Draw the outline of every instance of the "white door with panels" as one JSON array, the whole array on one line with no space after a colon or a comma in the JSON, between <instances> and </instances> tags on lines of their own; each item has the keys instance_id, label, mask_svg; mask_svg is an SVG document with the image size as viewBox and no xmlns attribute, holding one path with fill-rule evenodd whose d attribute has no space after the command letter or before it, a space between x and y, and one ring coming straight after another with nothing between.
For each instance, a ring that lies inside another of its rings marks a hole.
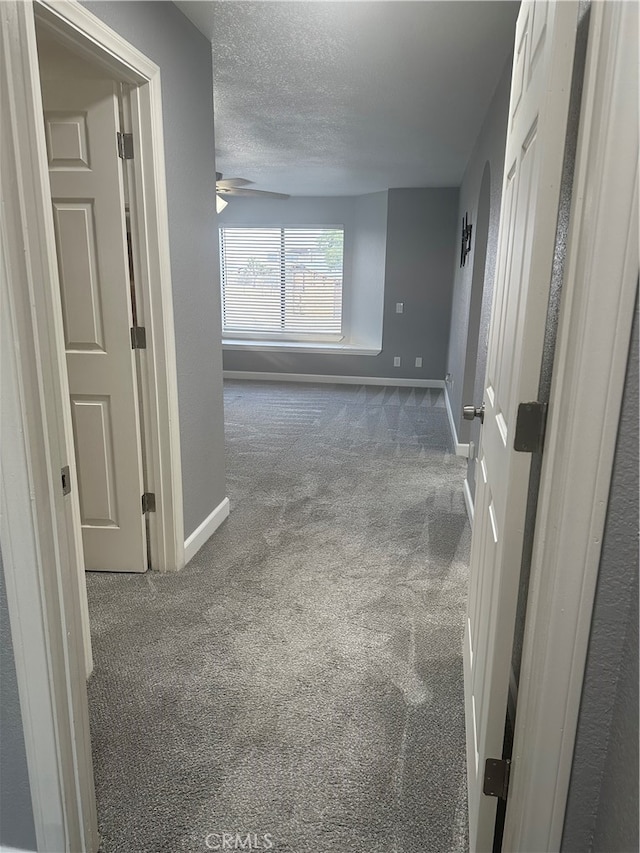
<instances>
[{"instance_id":1,"label":"white door with panels","mask_svg":"<svg viewBox=\"0 0 640 853\"><path fill-rule=\"evenodd\" d=\"M125 217L125 198L122 164L118 154L119 108L116 82L76 78L63 80L43 79L42 86L47 150L60 281L85 562L86 570L143 572L147 569L146 531L142 509L143 469L135 355L132 349L132 305Z\"/></svg>"},{"instance_id":2,"label":"white door with panels","mask_svg":"<svg viewBox=\"0 0 640 853\"><path fill-rule=\"evenodd\" d=\"M468 780L470 850L492 851L497 795L507 795L501 788L502 754L523 543L531 453L515 451L516 423L519 419L518 442L533 448L520 434L528 413L534 417L541 412L535 404L519 414L519 404L535 402L537 397L552 265L577 22L577 2L523 2L518 18L510 100L498 252L485 383L484 416L478 460L467 619L463 641ZM495 778L485 777L487 760L495 760Z\"/></svg>"}]
</instances>

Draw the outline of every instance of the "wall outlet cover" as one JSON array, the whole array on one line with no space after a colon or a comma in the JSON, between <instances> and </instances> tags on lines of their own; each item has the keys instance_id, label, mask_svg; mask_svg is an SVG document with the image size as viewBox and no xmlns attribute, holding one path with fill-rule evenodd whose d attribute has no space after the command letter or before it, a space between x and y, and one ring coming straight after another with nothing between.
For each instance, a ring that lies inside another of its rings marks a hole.
<instances>
[{"instance_id":1,"label":"wall outlet cover","mask_svg":"<svg viewBox=\"0 0 640 853\"><path fill-rule=\"evenodd\" d=\"M421 368L422 366L422 357L416 357L415 360L415 365L416 367Z\"/></svg>"},{"instance_id":2,"label":"wall outlet cover","mask_svg":"<svg viewBox=\"0 0 640 853\"><path fill-rule=\"evenodd\" d=\"M395 356L393 360L394 367L400 367L401 365L401 359L399 356Z\"/></svg>"},{"instance_id":3,"label":"wall outlet cover","mask_svg":"<svg viewBox=\"0 0 640 853\"><path fill-rule=\"evenodd\" d=\"M404 309L404 303L402 302L396 302L396 313L401 314L403 313Z\"/></svg>"}]
</instances>

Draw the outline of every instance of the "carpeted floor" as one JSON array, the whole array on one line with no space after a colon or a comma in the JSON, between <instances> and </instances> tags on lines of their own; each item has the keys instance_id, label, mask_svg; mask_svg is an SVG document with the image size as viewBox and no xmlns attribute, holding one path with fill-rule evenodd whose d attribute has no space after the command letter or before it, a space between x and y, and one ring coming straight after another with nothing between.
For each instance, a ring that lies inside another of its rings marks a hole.
<instances>
[{"instance_id":1,"label":"carpeted floor","mask_svg":"<svg viewBox=\"0 0 640 853\"><path fill-rule=\"evenodd\" d=\"M443 396L440 391L372 387L228 382L225 389L230 517L181 574L89 575L88 582L95 664L89 690L99 817L103 853L173 853L214 849L271 849L279 853L446 853L467 849L463 691L461 651L470 533L463 500L464 461L451 453Z\"/></svg>"}]
</instances>

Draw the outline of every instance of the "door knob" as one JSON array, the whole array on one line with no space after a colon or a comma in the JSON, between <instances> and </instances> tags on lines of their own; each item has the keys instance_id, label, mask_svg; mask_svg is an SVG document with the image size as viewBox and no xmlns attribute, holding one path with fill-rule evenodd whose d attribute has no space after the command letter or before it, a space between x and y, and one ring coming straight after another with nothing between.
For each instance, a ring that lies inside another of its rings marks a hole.
<instances>
[{"instance_id":1,"label":"door knob","mask_svg":"<svg viewBox=\"0 0 640 853\"><path fill-rule=\"evenodd\" d=\"M482 407L478 408L472 405L463 407L463 418L467 420L472 420L477 417L479 418L481 423L483 423L484 417L484 413L485 407L483 402Z\"/></svg>"}]
</instances>

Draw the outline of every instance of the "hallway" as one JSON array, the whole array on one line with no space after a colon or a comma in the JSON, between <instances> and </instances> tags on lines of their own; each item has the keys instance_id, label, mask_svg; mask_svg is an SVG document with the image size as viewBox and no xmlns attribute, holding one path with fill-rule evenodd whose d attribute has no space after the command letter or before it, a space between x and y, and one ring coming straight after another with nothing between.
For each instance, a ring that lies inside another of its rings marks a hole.
<instances>
[{"instance_id":1,"label":"hallway","mask_svg":"<svg viewBox=\"0 0 640 853\"><path fill-rule=\"evenodd\" d=\"M230 517L181 574L88 575L88 584L95 663L89 691L98 810L103 853L171 853L207 850L207 834L236 833L270 847L280 853L445 853L466 850L465 742L461 649L470 533L462 494L465 460L452 455L443 395L441 390L227 381L224 387Z\"/></svg>"}]
</instances>

